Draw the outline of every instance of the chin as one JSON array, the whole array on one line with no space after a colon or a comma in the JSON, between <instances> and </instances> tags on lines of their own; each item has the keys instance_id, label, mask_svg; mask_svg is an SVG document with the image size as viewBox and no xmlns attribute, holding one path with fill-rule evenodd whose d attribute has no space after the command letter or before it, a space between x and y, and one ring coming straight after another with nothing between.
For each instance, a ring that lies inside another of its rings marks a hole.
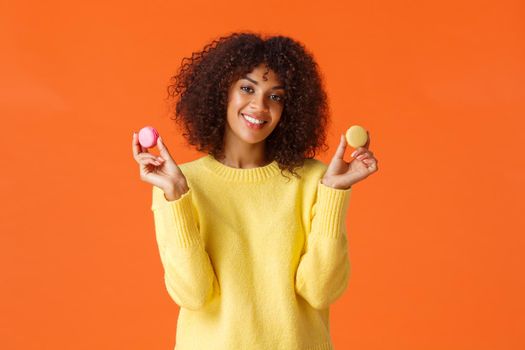
<instances>
[{"instance_id":1,"label":"chin","mask_svg":"<svg viewBox=\"0 0 525 350\"><path fill-rule=\"evenodd\" d=\"M260 137L247 136L245 134L241 139L246 143L251 144L255 144L260 143L265 141L266 137L267 136L262 137L258 136Z\"/></svg>"}]
</instances>

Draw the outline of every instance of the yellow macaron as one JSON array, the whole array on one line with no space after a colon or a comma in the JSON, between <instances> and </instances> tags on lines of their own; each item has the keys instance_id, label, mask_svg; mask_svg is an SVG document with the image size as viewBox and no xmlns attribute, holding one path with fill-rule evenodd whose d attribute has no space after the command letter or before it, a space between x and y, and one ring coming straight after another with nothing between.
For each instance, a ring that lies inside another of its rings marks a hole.
<instances>
[{"instance_id":1,"label":"yellow macaron","mask_svg":"<svg viewBox=\"0 0 525 350\"><path fill-rule=\"evenodd\" d=\"M356 148L361 147L365 145L368 139L367 130L362 127L358 125L352 125L346 132L346 140L348 144L354 148Z\"/></svg>"}]
</instances>

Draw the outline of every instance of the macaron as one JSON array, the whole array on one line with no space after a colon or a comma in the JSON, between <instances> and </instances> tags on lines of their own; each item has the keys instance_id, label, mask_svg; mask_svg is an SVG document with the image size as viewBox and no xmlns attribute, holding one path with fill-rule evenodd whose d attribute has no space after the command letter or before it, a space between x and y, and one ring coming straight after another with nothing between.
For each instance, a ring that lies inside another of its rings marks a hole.
<instances>
[{"instance_id":1,"label":"macaron","mask_svg":"<svg viewBox=\"0 0 525 350\"><path fill-rule=\"evenodd\" d=\"M368 139L367 130L362 127L358 125L352 125L346 132L346 139L348 144L354 148L356 148L361 147L365 145Z\"/></svg>"},{"instance_id":2,"label":"macaron","mask_svg":"<svg viewBox=\"0 0 525 350\"><path fill-rule=\"evenodd\" d=\"M156 129L150 126L146 126L141 129L138 134L139 143L145 148L150 148L154 147L157 143L157 140L159 136L159 134L156 130Z\"/></svg>"}]
</instances>

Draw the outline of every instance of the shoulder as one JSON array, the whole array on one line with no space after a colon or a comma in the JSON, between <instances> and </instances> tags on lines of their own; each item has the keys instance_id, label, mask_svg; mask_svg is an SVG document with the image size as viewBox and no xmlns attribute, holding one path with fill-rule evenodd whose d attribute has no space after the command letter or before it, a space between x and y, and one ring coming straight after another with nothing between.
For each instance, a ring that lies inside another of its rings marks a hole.
<instances>
[{"instance_id":1,"label":"shoulder","mask_svg":"<svg viewBox=\"0 0 525 350\"><path fill-rule=\"evenodd\" d=\"M203 182L209 183L207 176L205 161L206 156L202 156L191 161L177 163L177 165L183 174L187 181L190 187L194 187L198 185Z\"/></svg>"},{"instance_id":2,"label":"shoulder","mask_svg":"<svg viewBox=\"0 0 525 350\"><path fill-rule=\"evenodd\" d=\"M303 172L305 176L323 176L326 171L328 167L326 164L319 160L314 158L309 158L305 159L304 164L302 168L302 172Z\"/></svg>"},{"instance_id":3,"label":"shoulder","mask_svg":"<svg viewBox=\"0 0 525 350\"><path fill-rule=\"evenodd\" d=\"M325 169L328 167L325 163L320 160L313 158L306 158L304 162L304 167L307 168L305 167L312 169L319 169L317 168Z\"/></svg>"},{"instance_id":4,"label":"shoulder","mask_svg":"<svg viewBox=\"0 0 525 350\"><path fill-rule=\"evenodd\" d=\"M178 166L184 174L185 171L193 171L201 166L202 160L205 157L200 157L200 158L182 163L177 163Z\"/></svg>"},{"instance_id":5,"label":"shoulder","mask_svg":"<svg viewBox=\"0 0 525 350\"><path fill-rule=\"evenodd\" d=\"M301 181L305 184L310 184L315 186L325 173L328 167L326 164L319 160L314 158L306 158L304 161L303 166L296 171L301 177Z\"/></svg>"},{"instance_id":6,"label":"shoulder","mask_svg":"<svg viewBox=\"0 0 525 350\"><path fill-rule=\"evenodd\" d=\"M194 185L199 182L195 178L200 172L199 170L201 157L194 160L186 162L181 163L177 163L177 165L183 173L190 188L194 188ZM152 209L160 206L164 204L168 203L164 195L164 191L160 188L153 185L152 188Z\"/></svg>"}]
</instances>

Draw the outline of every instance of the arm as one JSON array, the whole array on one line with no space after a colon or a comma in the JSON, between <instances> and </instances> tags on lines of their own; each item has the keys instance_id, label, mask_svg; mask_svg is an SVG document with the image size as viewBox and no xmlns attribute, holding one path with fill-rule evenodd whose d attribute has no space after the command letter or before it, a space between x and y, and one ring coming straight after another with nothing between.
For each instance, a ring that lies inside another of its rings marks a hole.
<instances>
[{"instance_id":1,"label":"arm","mask_svg":"<svg viewBox=\"0 0 525 350\"><path fill-rule=\"evenodd\" d=\"M164 193L160 188L153 186L153 199L151 208L154 214L154 219L156 235L161 261L164 268L164 279L168 293L177 305L188 309L197 310L203 307L211 298L215 289L218 289L218 283L209 257L204 248L204 244L200 234L198 225L194 217L192 205L192 192L191 188L178 199L171 201L167 200Z\"/></svg>"},{"instance_id":2,"label":"arm","mask_svg":"<svg viewBox=\"0 0 525 350\"><path fill-rule=\"evenodd\" d=\"M311 223L311 230L307 238L306 249L299 263L295 279L296 291L301 296L313 307L317 309L325 309L343 294L348 284L350 272L345 221L351 189L337 189L324 185L319 180L317 192L317 202L312 206Z\"/></svg>"}]
</instances>

